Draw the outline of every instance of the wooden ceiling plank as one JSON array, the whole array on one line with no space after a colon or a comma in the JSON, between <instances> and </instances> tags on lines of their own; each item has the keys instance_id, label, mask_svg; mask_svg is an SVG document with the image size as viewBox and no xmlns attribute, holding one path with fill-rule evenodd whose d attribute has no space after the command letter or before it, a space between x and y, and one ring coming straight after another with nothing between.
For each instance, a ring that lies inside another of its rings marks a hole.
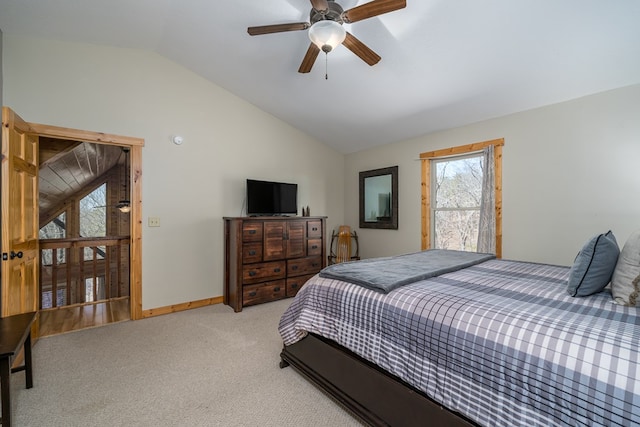
<instances>
[{"instance_id":1,"label":"wooden ceiling plank","mask_svg":"<svg viewBox=\"0 0 640 427\"><path fill-rule=\"evenodd\" d=\"M39 164L41 168L46 165L55 161L69 152L82 143L81 141L65 140L44 137L40 139Z\"/></svg>"}]
</instances>

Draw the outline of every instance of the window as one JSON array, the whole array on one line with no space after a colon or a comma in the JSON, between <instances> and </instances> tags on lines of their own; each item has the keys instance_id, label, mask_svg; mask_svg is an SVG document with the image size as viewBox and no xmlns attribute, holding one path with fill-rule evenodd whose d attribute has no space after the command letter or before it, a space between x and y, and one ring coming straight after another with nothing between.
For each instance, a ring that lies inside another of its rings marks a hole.
<instances>
[{"instance_id":1,"label":"window","mask_svg":"<svg viewBox=\"0 0 640 427\"><path fill-rule=\"evenodd\" d=\"M493 140L419 154L422 162L422 249L434 248L476 251L478 239L478 227L481 207L483 176L485 170L483 150L487 147L493 146L494 203L495 229L495 252L497 257L501 257L502 247L502 224L501 220L502 200L501 166L503 139Z\"/></svg>"},{"instance_id":2,"label":"window","mask_svg":"<svg viewBox=\"0 0 640 427\"><path fill-rule=\"evenodd\" d=\"M106 190L107 184L105 183L80 200L80 216L79 220L80 232L80 237L102 237L106 236ZM94 259L94 251L89 246L84 249L84 260L90 260ZM102 247L97 247L95 253L96 259L103 259L105 254Z\"/></svg>"},{"instance_id":3,"label":"window","mask_svg":"<svg viewBox=\"0 0 640 427\"><path fill-rule=\"evenodd\" d=\"M66 212L64 212L39 229L39 239L65 239L67 234L66 230L67 226L66 219ZM41 263L44 267L53 265L53 255L54 251L51 249L43 249L41 252ZM57 250L56 253L57 264L62 264L66 262L66 251L62 250Z\"/></svg>"},{"instance_id":4,"label":"window","mask_svg":"<svg viewBox=\"0 0 640 427\"><path fill-rule=\"evenodd\" d=\"M39 229L39 239L62 239L66 237L66 212L63 212L57 217L52 220Z\"/></svg>"},{"instance_id":5,"label":"window","mask_svg":"<svg viewBox=\"0 0 640 427\"><path fill-rule=\"evenodd\" d=\"M81 237L102 237L106 236L106 191L107 183L100 186L80 200L80 215L79 220Z\"/></svg>"},{"instance_id":6,"label":"window","mask_svg":"<svg viewBox=\"0 0 640 427\"><path fill-rule=\"evenodd\" d=\"M431 171L431 180L434 190L431 194L431 211L432 219L431 248L469 251L477 251L477 246L483 175L482 155L475 154L471 156L461 156L449 158L432 160Z\"/></svg>"}]
</instances>

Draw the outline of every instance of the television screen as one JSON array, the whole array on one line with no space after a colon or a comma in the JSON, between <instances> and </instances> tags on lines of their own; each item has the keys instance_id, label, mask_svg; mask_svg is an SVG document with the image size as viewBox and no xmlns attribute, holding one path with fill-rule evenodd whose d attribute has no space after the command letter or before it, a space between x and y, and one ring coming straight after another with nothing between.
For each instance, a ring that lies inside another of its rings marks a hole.
<instances>
[{"instance_id":1,"label":"television screen","mask_svg":"<svg viewBox=\"0 0 640 427\"><path fill-rule=\"evenodd\" d=\"M247 179L247 215L297 215L297 184L277 182L261 181L257 180Z\"/></svg>"}]
</instances>

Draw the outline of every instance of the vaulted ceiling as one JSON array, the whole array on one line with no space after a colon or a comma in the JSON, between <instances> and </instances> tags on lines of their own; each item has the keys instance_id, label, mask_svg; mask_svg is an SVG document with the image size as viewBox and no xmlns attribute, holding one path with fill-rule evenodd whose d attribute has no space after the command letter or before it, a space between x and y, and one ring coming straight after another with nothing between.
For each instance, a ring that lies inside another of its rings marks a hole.
<instances>
[{"instance_id":1,"label":"vaulted ceiling","mask_svg":"<svg viewBox=\"0 0 640 427\"><path fill-rule=\"evenodd\" d=\"M173 60L306 133L344 153L348 153L437 131L640 82L640 0L409 0L403 9L343 26L383 59L371 67L342 45L326 56L328 77L325 81L325 59L322 52L308 75L297 72L309 44L306 30L249 37L246 28L250 26L310 21L310 0L109 0L0 0L0 28L4 33L150 50ZM368 0L337 0L344 10L363 4Z\"/></svg>"},{"instance_id":2,"label":"vaulted ceiling","mask_svg":"<svg viewBox=\"0 0 640 427\"><path fill-rule=\"evenodd\" d=\"M90 143L86 142L40 137L39 144L39 206L41 217L47 217L50 212L58 209L71 197L82 191L89 191L88 186L101 184L102 176L116 165L124 163L125 156L121 147L111 145Z\"/></svg>"}]
</instances>

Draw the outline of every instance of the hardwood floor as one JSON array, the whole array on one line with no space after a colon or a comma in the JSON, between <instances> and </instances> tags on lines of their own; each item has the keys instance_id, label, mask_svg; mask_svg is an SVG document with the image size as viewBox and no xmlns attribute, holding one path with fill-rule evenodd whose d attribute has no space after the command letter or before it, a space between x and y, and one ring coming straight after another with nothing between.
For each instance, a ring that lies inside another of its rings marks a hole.
<instances>
[{"instance_id":1,"label":"hardwood floor","mask_svg":"<svg viewBox=\"0 0 640 427\"><path fill-rule=\"evenodd\" d=\"M129 297L124 297L103 302L78 305L40 311L40 318L39 337L49 336L88 328L102 326L111 323L130 320L130 310Z\"/></svg>"}]
</instances>

